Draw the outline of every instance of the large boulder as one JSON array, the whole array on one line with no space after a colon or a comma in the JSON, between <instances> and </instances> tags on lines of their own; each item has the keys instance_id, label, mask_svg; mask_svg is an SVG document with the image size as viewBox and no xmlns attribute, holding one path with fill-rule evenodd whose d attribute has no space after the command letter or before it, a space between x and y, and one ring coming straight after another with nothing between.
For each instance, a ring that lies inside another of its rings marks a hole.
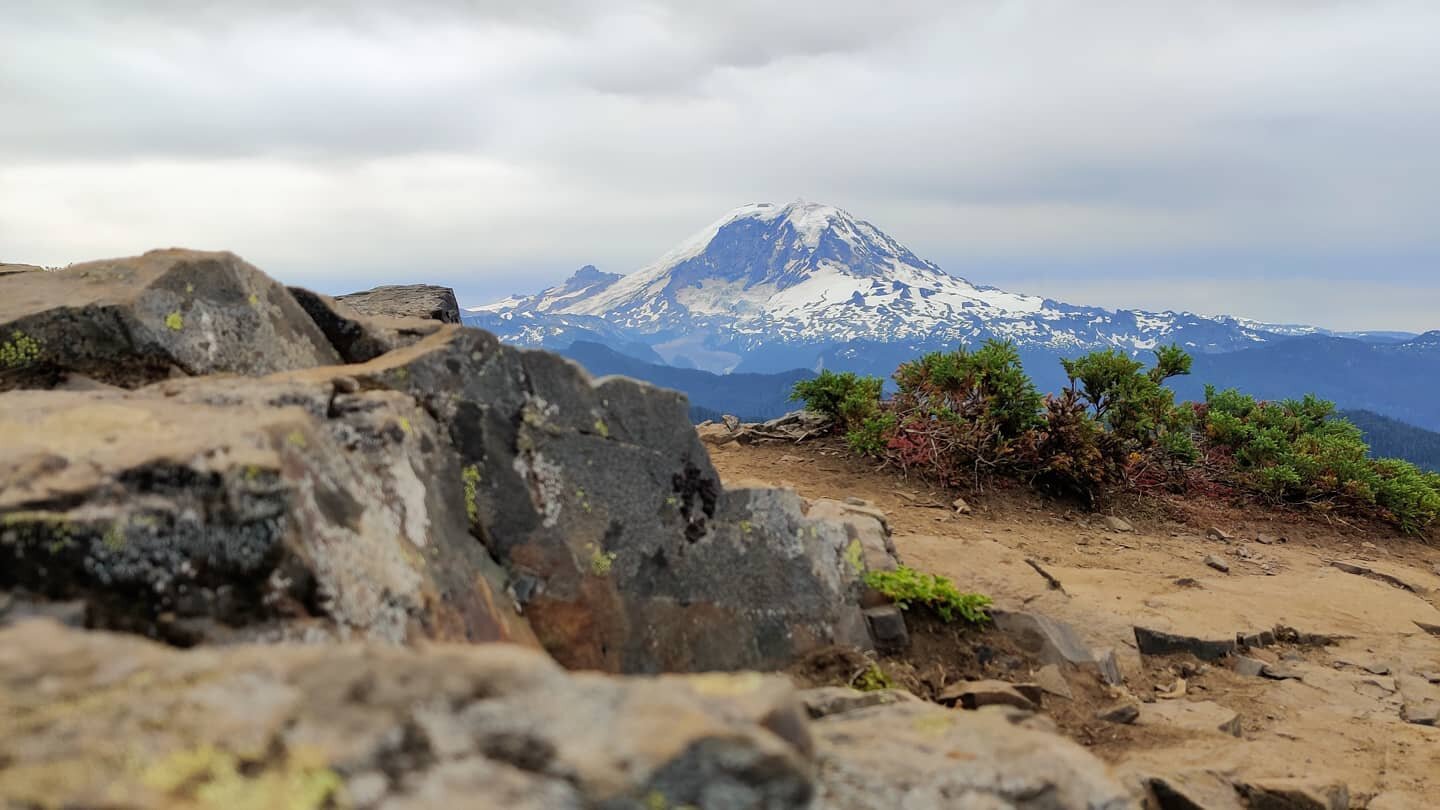
<instances>
[{"instance_id":1,"label":"large boulder","mask_svg":"<svg viewBox=\"0 0 1440 810\"><path fill-rule=\"evenodd\" d=\"M234 255L173 249L152 251L138 257L90 262L51 272L0 273L0 390L54 386L70 373L132 388L171 376L228 373L252 375L339 362L338 354L286 288Z\"/></svg>"},{"instance_id":2,"label":"large boulder","mask_svg":"<svg viewBox=\"0 0 1440 810\"><path fill-rule=\"evenodd\" d=\"M441 325L440 321L428 318L371 316L363 314L336 299L300 287L290 287L289 291L322 332L346 364L365 362L400 347L413 343L422 337L434 333Z\"/></svg>"},{"instance_id":3,"label":"large boulder","mask_svg":"<svg viewBox=\"0 0 1440 810\"><path fill-rule=\"evenodd\" d=\"M6 807L209 808L350 808L394 810L446 807L517 810L696 808L700 810L797 810L812 807L812 747L803 709L788 682L754 674L630 678L566 673L543 655L511 645L431 646L418 650L353 644L215 647L180 652L134 638L66 630L49 622L26 622L0 633L0 703L7 721L0 742L0 804Z\"/></svg>"},{"instance_id":4,"label":"large boulder","mask_svg":"<svg viewBox=\"0 0 1440 810\"><path fill-rule=\"evenodd\" d=\"M0 590L14 589L17 605L39 599L78 602L89 626L135 631L181 644L242 639L365 637L400 642L417 638L535 642L503 591L505 575L469 533L459 463L446 430L409 396L389 390L361 391L342 382L310 384L231 377L173 381L142 391L11 391L0 399Z\"/></svg>"},{"instance_id":5,"label":"large boulder","mask_svg":"<svg viewBox=\"0 0 1440 810\"><path fill-rule=\"evenodd\" d=\"M453 290L447 287L421 284L411 285L390 285L377 287L367 291L337 296L338 300L361 313L372 316L431 319L447 323L457 324L461 322L459 307Z\"/></svg>"},{"instance_id":6,"label":"large boulder","mask_svg":"<svg viewBox=\"0 0 1440 810\"><path fill-rule=\"evenodd\" d=\"M797 495L785 490L724 490L691 424L684 395L621 377L591 379L579 366L554 354L503 347L490 333L449 325L434 335L362 365L290 373L285 379L316 381L337 375L352 376L361 388L405 391L447 428L463 465L460 476L474 531L510 573L510 592L545 645L566 666L625 672L686 671L784 666L811 649L836 644L871 646L860 603L866 551L843 522L808 518Z\"/></svg>"}]
</instances>

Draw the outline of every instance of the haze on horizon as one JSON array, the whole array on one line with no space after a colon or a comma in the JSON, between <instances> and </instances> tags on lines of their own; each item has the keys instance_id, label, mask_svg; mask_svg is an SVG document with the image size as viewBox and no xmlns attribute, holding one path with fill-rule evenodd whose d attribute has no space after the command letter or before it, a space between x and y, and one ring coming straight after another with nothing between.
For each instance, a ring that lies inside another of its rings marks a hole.
<instances>
[{"instance_id":1,"label":"haze on horizon","mask_svg":"<svg viewBox=\"0 0 1440 810\"><path fill-rule=\"evenodd\" d=\"M1251 0L1120 2L795 0L783 4L536 0L418 0L402 3L328 0L9 0L0 23L0 261L62 264L172 245L233 250L281 279L334 292L408 280L452 284L467 305L541 289L588 263L616 273L636 270L729 209L753 201L817 200L850 210L949 271L976 282L1083 304L1200 311L1348 329L1440 329L1440 48L1440 4L1418 0Z\"/></svg>"}]
</instances>

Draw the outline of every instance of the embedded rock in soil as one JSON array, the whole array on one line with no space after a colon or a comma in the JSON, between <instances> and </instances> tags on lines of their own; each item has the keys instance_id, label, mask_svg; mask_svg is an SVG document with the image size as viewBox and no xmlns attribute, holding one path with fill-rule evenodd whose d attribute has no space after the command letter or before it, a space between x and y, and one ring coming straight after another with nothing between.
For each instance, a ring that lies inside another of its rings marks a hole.
<instances>
[{"instance_id":1,"label":"embedded rock in soil","mask_svg":"<svg viewBox=\"0 0 1440 810\"><path fill-rule=\"evenodd\" d=\"M808 651L834 644L872 646L860 603L867 551L850 524L806 516L800 498L788 490L724 490L688 417L688 403L681 394L622 377L592 379L578 365L551 353L512 349L480 330L446 326L438 333L365 364L295 373L291 378L351 377L362 390L389 388L410 395L447 428L461 464L472 529L510 573L510 591L545 646L566 666L628 672L784 667Z\"/></svg>"},{"instance_id":2,"label":"embedded rock in soil","mask_svg":"<svg viewBox=\"0 0 1440 810\"><path fill-rule=\"evenodd\" d=\"M819 792L817 806L833 810L940 810L944 808L1029 808L1051 810L1126 810L1135 806L1127 793L1100 761L1074 743L1049 733L1013 725L1001 711L960 712L924 703L908 702L857 709L825 717L810 726L817 742Z\"/></svg>"},{"instance_id":3,"label":"embedded rock in soil","mask_svg":"<svg viewBox=\"0 0 1440 810\"><path fill-rule=\"evenodd\" d=\"M1165 725L1193 731L1218 732L1239 738L1241 731L1241 719L1237 713L1211 701L1194 701L1174 700L1142 705L1138 723L1142 725Z\"/></svg>"},{"instance_id":4,"label":"embedded rock in soil","mask_svg":"<svg viewBox=\"0 0 1440 810\"><path fill-rule=\"evenodd\" d=\"M1234 639L1207 640L1136 626L1134 630L1139 652L1143 655L1168 655L1180 653L1189 653L1203 660L1212 661L1220 659L1234 652L1238 648Z\"/></svg>"},{"instance_id":5,"label":"embedded rock in soil","mask_svg":"<svg viewBox=\"0 0 1440 810\"><path fill-rule=\"evenodd\" d=\"M1171 774L1142 777L1143 781L1155 800L1158 810L1245 810L1236 788L1228 779L1211 771L1190 770Z\"/></svg>"},{"instance_id":6,"label":"embedded rock in soil","mask_svg":"<svg viewBox=\"0 0 1440 810\"><path fill-rule=\"evenodd\" d=\"M25 272L0 275L0 389L53 387L73 373L124 387L134 387L172 376L223 373L253 375L338 362L339 356L287 289L231 253L214 253L173 249L152 251L142 256L77 264L55 272Z\"/></svg>"},{"instance_id":7,"label":"embedded rock in soil","mask_svg":"<svg viewBox=\"0 0 1440 810\"><path fill-rule=\"evenodd\" d=\"M400 642L418 638L535 641L503 592L504 574L468 531L460 466L445 431L407 395L381 390L348 393L333 385L229 377L171 381L139 392L11 391L0 399L0 528L0 589L16 589L32 599L84 602L87 625L142 633L178 644L243 639L304 639L354 636Z\"/></svg>"},{"instance_id":8,"label":"embedded rock in soil","mask_svg":"<svg viewBox=\"0 0 1440 810\"><path fill-rule=\"evenodd\" d=\"M1113 650L1092 651L1081 639L1073 627L1062 621L1038 614L999 610L989 611L995 627L1014 640L1017 646L1043 664L1072 664L1082 668L1094 668L1106 683L1116 685L1121 683L1121 675Z\"/></svg>"},{"instance_id":9,"label":"embedded rock in soil","mask_svg":"<svg viewBox=\"0 0 1440 810\"><path fill-rule=\"evenodd\" d=\"M1240 791L1245 797L1251 810L1347 810L1350 806L1349 792L1346 785L1337 783L1321 783L1310 780L1290 778L1249 780L1239 786Z\"/></svg>"},{"instance_id":10,"label":"embedded rock in soil","mask_svg":"<svg viewBox=\"0 0 1440 810\"><path fill-rule=\"evenodd\" d=\"M206 647L181 652L132 637L65 630L49 622L28 622L0 632L0 706L5 706L6 730L0 737L0 804L7 807L206 808L412 808L453 807L536 810L596 808L809 808L815 791L812 763L815 740L794 689L781 678L751 673L629 678L564 672L543 654L512 645L428 646L420 650L362 644Z\"/></svg>"},{"instance_id":11,"label":"embedded rock in soil","mask_svg":"<svg viewBox=\"0 0 1440 810\"><path fill-rule=\"evenodd\" d=\"M395 318L411 318L435 320L445 323L459 324L461 320L458 304L453 290L442 286L417 284L380 286L367 291L337 296L337 300L356 311L365 315Z\"/></svg>"}]
</instances>

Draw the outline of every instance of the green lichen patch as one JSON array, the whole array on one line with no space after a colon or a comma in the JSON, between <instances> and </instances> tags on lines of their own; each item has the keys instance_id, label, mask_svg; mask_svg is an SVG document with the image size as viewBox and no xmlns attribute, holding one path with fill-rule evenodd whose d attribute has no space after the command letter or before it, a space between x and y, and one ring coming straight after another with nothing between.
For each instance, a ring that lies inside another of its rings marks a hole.
<instances>
[{"instance_id":1,"label":"green lichen patch","mask_svg":"<svg viewBox=\"0 0 1440 810\"><path fill-rule=\"evenodd\" d=\"M465 507L470 523L475 524L478 520L477 490L481 479L480 473L477 466L472 464L462 468L462 478L465 501Z\"/></svg>"},{"instance_id":2,"label":"green lichen patch","mask_svg":"<svg viewBox=\"0 0 1440 810\"><path fill-rule=\"evenodd\" d=\"M16 329L11 335L10 339L0 344L0 369L12 369L27 366L39 359L42 348L38 340Z\"/></svg>"},{"instance_id":3,"label":"green lichen patch","mask_svg":"<svg viewBox=\"0 0 1440 810\"><path fill-rule=\"evenodd\" d=\"M188 800L194 807L233 810L314 810L333 805L343 797L343 781L320 756L300 754L287 756L277 763L245 763L233 754L208 745L177 751L145 768L140 779L146 787L181 801Z\"/></svg>"},{"instance_id":4,"label":"green lichen patch","mask_svg":"<svg viewBox=\"0 0 1440 810\"><path fill-rule=\"evenodd\" d=\"M616 552L607 552L592 543L586 545L591 551L589 563L590 572L595 576L604 577L610 574L617 556Z\"/></svg>"},{"instance_id":5,"label":"green lichen patch","mask_svg":"<svg viewBox=\"0 0 1440 810\"><path fill-rule=\"evenodd\" d=\"M181 331L184 327L184 321L180 311L171 311L165 318L164 322L167 328L173 331Z\"/></svg>"},{"instance_id":6,"label":"green lichen patch","mask_svg":"<svg viewBox=\"0 0 1440 810\"><path fill-rule=\"evenodd\" d=\"M595 433L599 434L602 438L609 438L610 432L607 424L601 419L597 418L593 426Z\"/></svg>"}]
</instances>

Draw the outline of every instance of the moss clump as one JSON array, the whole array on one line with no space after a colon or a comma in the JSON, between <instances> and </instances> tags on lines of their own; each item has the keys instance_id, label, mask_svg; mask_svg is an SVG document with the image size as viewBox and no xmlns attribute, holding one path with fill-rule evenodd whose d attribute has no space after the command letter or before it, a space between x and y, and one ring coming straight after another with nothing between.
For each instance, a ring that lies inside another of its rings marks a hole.
<instances>
[{"instance_id":1,"label":"moss clump","mask_svg":"<svg viewBox=\"0 0 1440 810\"><path fill-rule=\"evenodd\" d=\"M884 595L904 611L916 606L927 609L947 623L960 619L977 624L990 620L984 609L992 603L989 598L980 594L960 592L949 578L922 573L903 565L893 571L871 571L864 576L866 585Z\"/></svg>"},{"instance_id":2,"label":"moss clump","mask_svg":"<svg viewBox=\"0 0 1440 810\"><path fill-rule=\"evenodd\" d=\"M876 663L872 662L852 680L852 687L861 691L869 692L895 688L895 683Z\"/></svg>"},{"instance_id":3,"label":"moss clump","mask_svg":"<svg viewBox=\"0 0 1440 810\"><path fill-rule=\"evenodd\" d=\"M173 331L181 331L184 326L183 317L179 311L171 311L165 318L164 322L167 328Z\"/></svg>"},{"instance_id":4,"label":"moss clump","mask_svg":"<svg viewBox=\"0 0 1440 810\"><path fill-rule=\"evenodd\" d=\"M12 332L11 338L0 344L0 369L10 369L24 367L38 360L41 353L41 345L37 340L17 330Z\"/></svg>"},{"instance_id":5,"label":"moss clump","mask_svg":"<svg viewBox=\"0 0 1440 810\"><path fill-rule=\"evenodd\" d=\"M603 420L597 419L593 426L595 432L603 438L609 438L610 434L608 426Z\"/></svg>"},{"instance_id":6,"label":"moss clump","mask_svg":"<svg viewBox=\"0 0 1440 810\"><path fill-rule=\"evenodd\" d=\"M472 524L478 522L478 506L476 502L478 485L481 479L477 465L468 465L462 469L462 479L467 517Z\"/></svg>"}]
</instances>

